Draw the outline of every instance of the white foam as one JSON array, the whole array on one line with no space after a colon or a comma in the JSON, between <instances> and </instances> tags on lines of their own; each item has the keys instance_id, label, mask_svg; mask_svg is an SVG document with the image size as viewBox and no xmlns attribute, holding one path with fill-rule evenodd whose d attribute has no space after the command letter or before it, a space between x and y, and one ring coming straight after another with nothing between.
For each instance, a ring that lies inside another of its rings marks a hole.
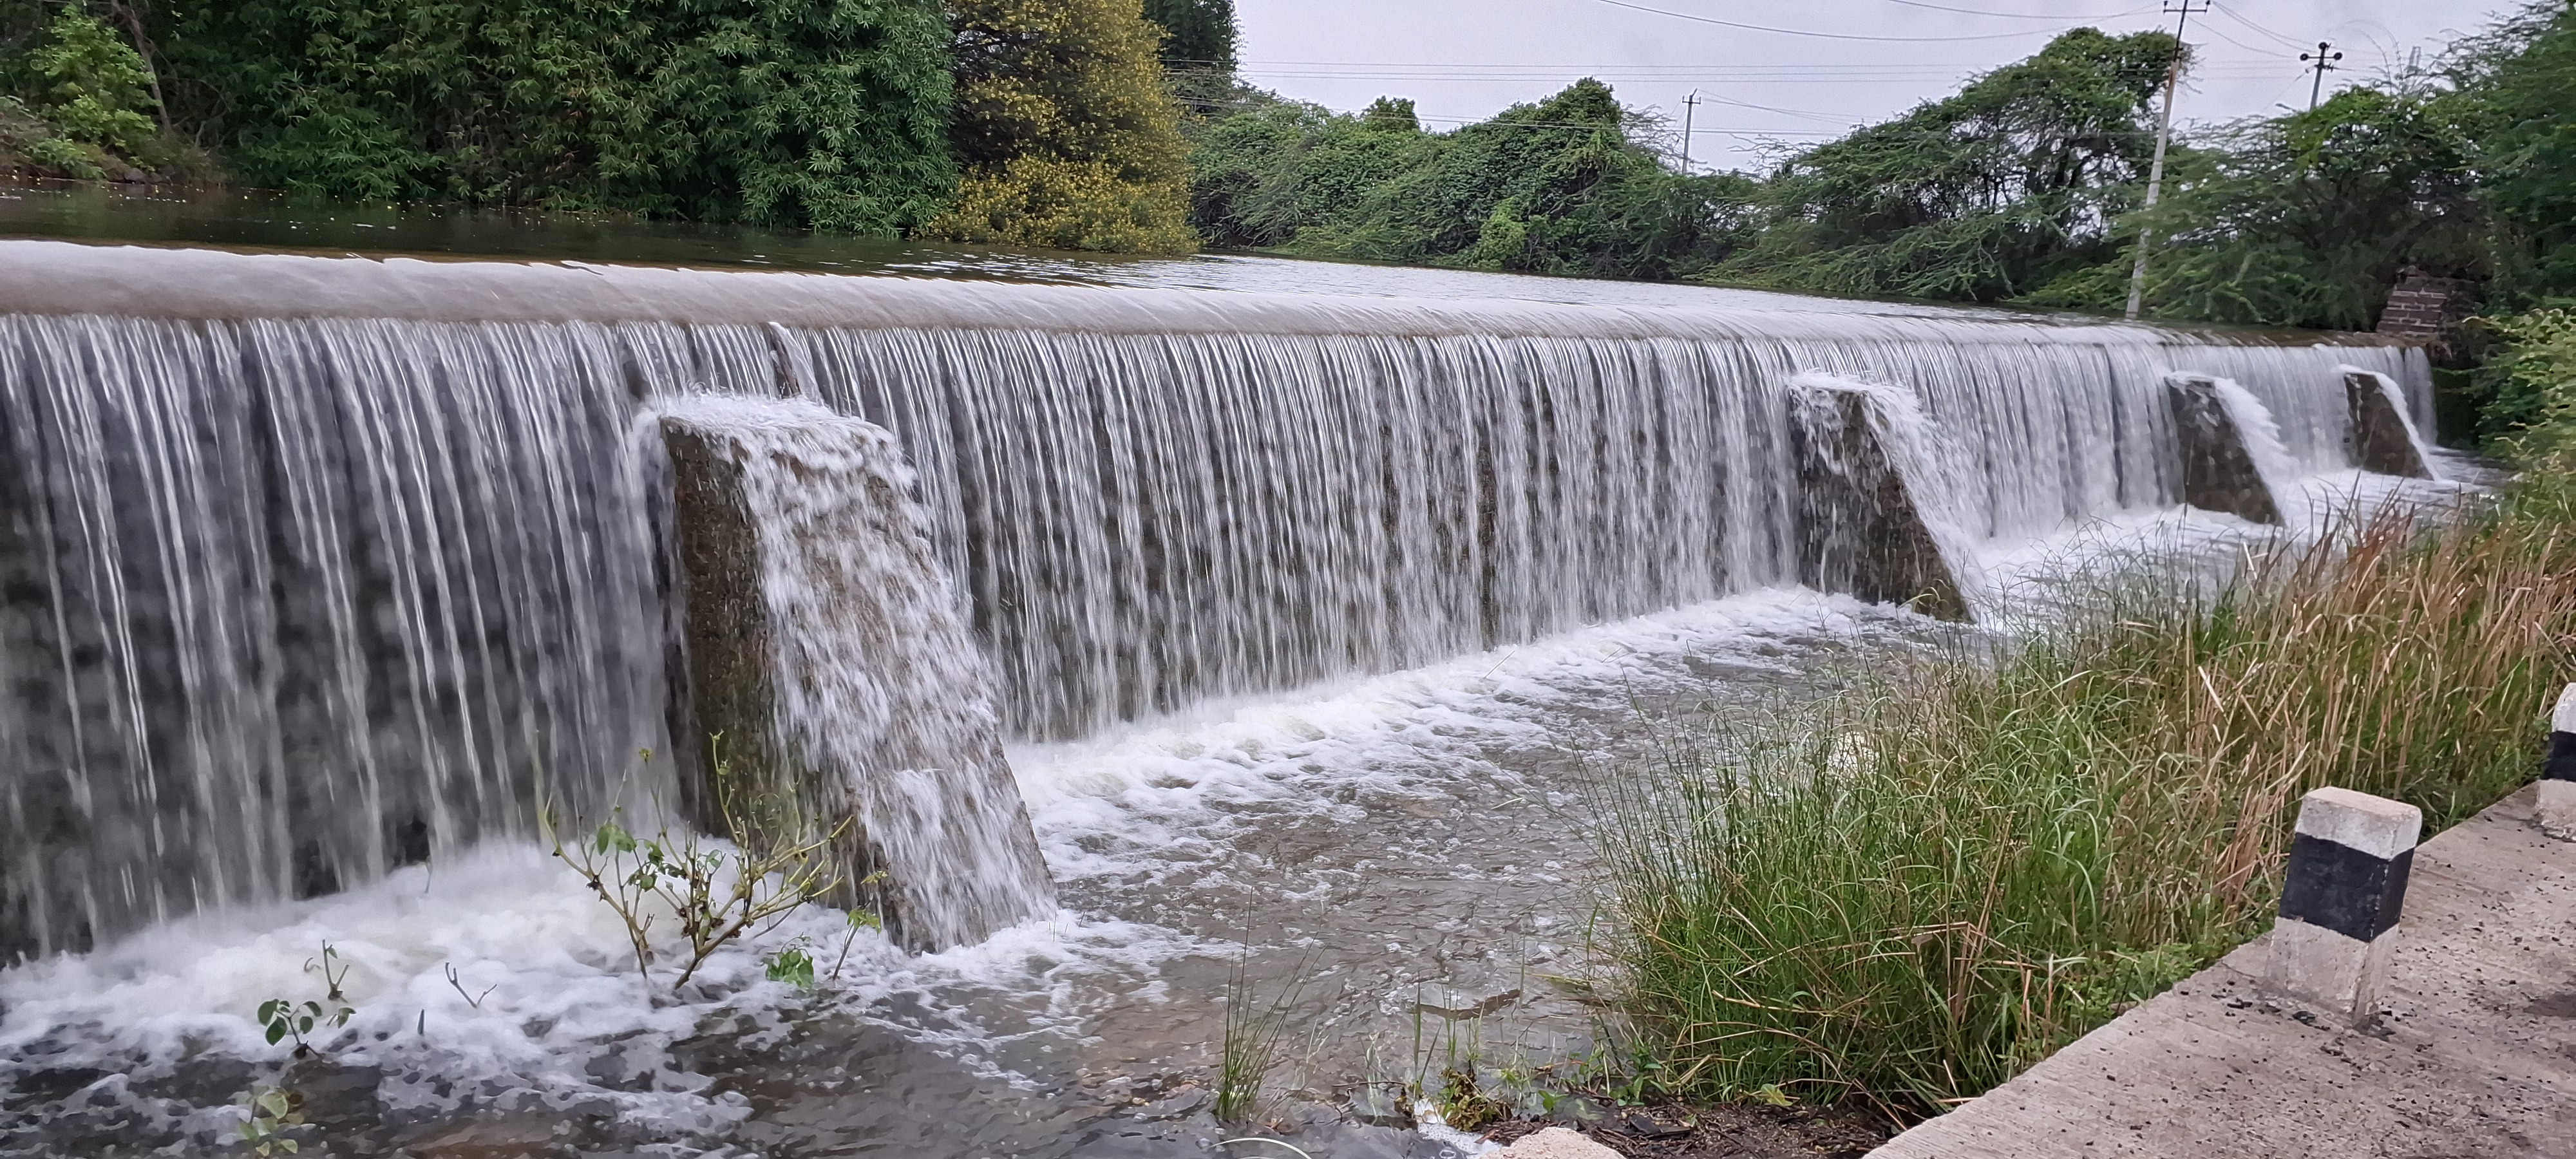
<instances>
[{"instance_id":1,"label":"white foam","mask_svg":"<svg viewBox=\"0 0 2576 1159\"><path fill-rule=\"evenodd\" d=\"M325 942L348 969L344 993L357 1012L345 1027L316 1029L313 1044L343 1065L386 1068L378 1094L391 1108L457 1109L483 1089L505 1089L500 1106L586 1104L657 1136L717 1136L748 1112L741 1097L708 1094L709 1078L686 1071L670 1047L724 1020L753 1034L776 1033L797 1010L820 1002L944 1047L964 1068L1009 1078L990 1059L994 1042L1031 1033L1076 1032L1080 1010L1055 1008L1079 975L1108 971L1141 976L1154 961L1205 947L1164 930L1064 915L1011 928L978 945L922 957L905 954L872 931L850 932L839 912L812 905L714 956L677 998L661 989L675 971L662 968L650 984L637 972L621 921L541 847L515 843L483 847L441 866L408 868L362 888L301 903L205 913L161 925L91 954L58 956L0 972L0 1059L45 1055L48 1066L90 1066L147 1077L209 1052L279 1065L293 1043L268 1044L254 1014L267 999L322 1000L326 985L314 967ZM981 1026L941 994L967 987L1040 996L1026 1025ZM785 947L804 948L827 976L848 940L848 964L811 995L766 978L766 956ZM229 1132L239 1110L218 1106L169 1116L197 1138ZM893 995L915 995L931 1012L901 1023L873 1010ZM605 1086L590 1068L612 1058L616 1071L648 1080Z\"/></svg>"},{"instance_id":2,"label":"white foam","mask_svg":"<svg viewBox=\"0 0 2576 1159\"><path fill-rule=\"evenodd\" d=\"M1469 775L1508 776L1479 754L1489 746L1539 746L1552 741L1541 719L1567 704L1613 705L1694 681L1685 658L1790 673L1801 664L1789 644L1850 637L1871 627L1919 629L1927 621L1894 608L1800 590L1772 589L1637 618L1419 668L1263 698L1203 707L1190 714L1141 723L1087 741L1016 747L1010 755L1051 867L1060 879L1160 874L1181 863L1220 852L1256 820L1232 812L1247 803L1298 799L1345 820L1356 820L1361 807L1335 798L1331 787L1360 781L1399 795Z\"/></svg>"}]
</instances>

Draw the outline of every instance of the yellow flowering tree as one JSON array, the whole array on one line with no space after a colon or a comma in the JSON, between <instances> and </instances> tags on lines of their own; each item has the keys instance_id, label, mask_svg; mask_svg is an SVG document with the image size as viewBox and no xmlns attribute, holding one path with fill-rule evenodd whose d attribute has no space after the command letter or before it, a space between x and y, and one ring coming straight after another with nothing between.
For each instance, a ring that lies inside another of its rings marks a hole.
<instances>
[{"instance_id":1,"label":"yellow flowering tree","mask_svg":"<svg viewBox=\"0 0 2576 1159\"><path fill-rule=\"evenodd\" d=\"M1144 18L1141 0L952 0L957 76L952 141L966 172L953 207L925 227L930 236L968 242L1121 252L1188 253L1199 243L1187 220L1189 189L1188 151L1159 64L1162 30Z\"/></svg>"}]
</instances>

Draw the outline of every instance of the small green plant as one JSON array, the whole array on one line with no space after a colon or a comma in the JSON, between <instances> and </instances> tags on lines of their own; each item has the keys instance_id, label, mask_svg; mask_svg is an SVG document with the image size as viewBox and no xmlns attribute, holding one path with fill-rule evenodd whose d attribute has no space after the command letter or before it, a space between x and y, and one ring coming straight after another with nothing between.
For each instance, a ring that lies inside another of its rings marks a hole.
<instances>
[{"instance_id":1,"label":"small green plant","mask_svg":"<svg viewBox=\"0 0 2576 1159\"><path fill-rule=\"evenodd\" d=\"M1446 1067L1442 1073L1443 1089L1436 1105L1445 1124L1455 1130L1471 1132L1508 1117L1512 1111L1509 1104L1482 1089L1479 1083L1476 1065L1471 1058Z\"/></svg>"},{"instance_id":2,"label":"small green plant","mask_svg":"<svg viewBox=\"0 0 2576 1159\"><path fill-rule=\"evenodd\" d=\"M764 934L796 909L836 891L844 879L833 853L856 822L848 817L828 831L818 831L795 802L765 785L751 788L718 749L711 767L726 840L720 842L691 830L662 825L650 837L637 834L622 824L622 810L596 825L583 840L564 842L558 808L550 804L540 819L556 857L570 866L623 921L640 972L649 979L657 962L654 933L657 920L665 912L675 918L682 941L680 968L669 984L675 993L687 984L717 951L739 940Z\"/></svg>"},{"instance_id":3,"label":"small green plant","mask_svg":"<svg viewBox=\"0 0 2576 1159\"><path fill-rule=\"evenodd\" d=\"M765 959L765 972L769 980L790 984L800 990L812 990L816 983L816 967L812 958L802 947L791 947L774 952Z\"/></svg>"},{"instance_id":4,"label":"small green plant","mask_svg":"<svg viewBox=\"0 0 2576 1159\"><path fill-rule=\"evenodd\" d=\"M325 981L327 1002L338 1007L346 1007L348 1003L344 990L344 982L351 969L340 959L334 946L327 941L322 944L320 954L317 959L308 959L304 966L306 973L319 973ZM345 1023L348 1011L339 1017Z\"/></svg>"},{"instance_id":5,"label":"small green plant","mask_svg":"<svg viewBox=\"0 0 2576 1159\"><path fill-rule=\"evenodd\" d=\"M313 1000L297 1003L287 998L271 998L258 1007L257 1021L263 1025L267 1043L274 1045L291 1037L294 1042L294 1054L299 1057L310 1056L313 1052L307 1037L318 1025L344 1026L354 1011L345 1006L332 1010Z\"/></svg>"},{"instance_id":6,"label":"small green plant","mask_svg":"<svg viewBox=\"0 0 2576 1159\"><path fill-rule=\"evenodd\" d=\"M846 930L844 940L829 977L837 981L858 936L862 931L883 931L883 918L874 911L854 905L845 915ZM864 877L859 884L863 887L873 887L888 879L882 870Z\"/></svg>"},{"instance_id":7,"label":"small green plant","mask_svg":"<svg viewBox=\"0 0 2576 1159\"><path fill-rule=\"evenodd\" d=\"M279 1155L292 1155L300 1152L300 1143L288 1134L304 1123L299 1100L291 1092L279 1087L261 1087L250 1092L246 1101L249 1115L241 1125L239 1138L250 1152L265 1159Z\"/></svg>"},{"instance_id":8,"label":"small green plant","mask_svg":"<svg viewBox=\"0 0 2576 1159\"><path fill-rule=\"evenodd\" d=\"M1258 1115L1265 1081L1280 1062L1288 1040L1288 1023L1304 992L1311 961L1300 963L1267 1002L1258 1000L1248 970L1248 950L1235 962L1225 1013L1214 1112L1220 1123L1251 1123Z\"/></svg>"},{"instance_id":9,"label":"small green plant","mask_svg":"<svg viewBox=\"0 0 2576 1159\"><path fill-rule=\"evenodd\" d=\"M306 961L304 971L321 975L325 982L325 997L320 1001L299 1001L283 997L268 999L258 1007L255 1020L264 1028L266 1041L273 1046L291 1038L295 1042L294 1055L302 1058L314 1053L308 1037L318 1026L344 1027L357 1012L345 995L344 984L351 968L340 959L334 946L325 941L317 958Z\"/></svg>"}]
</instances>

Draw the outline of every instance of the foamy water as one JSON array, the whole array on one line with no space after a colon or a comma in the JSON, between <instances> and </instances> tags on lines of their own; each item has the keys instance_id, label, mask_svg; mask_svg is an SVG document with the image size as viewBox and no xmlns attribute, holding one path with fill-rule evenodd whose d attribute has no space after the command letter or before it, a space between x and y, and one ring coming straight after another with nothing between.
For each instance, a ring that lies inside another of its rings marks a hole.
<instances>
[{"instance_id":1,"label":"foamy water","mask_svg":"<svg viewBox=\"0 0 2576 1159\"><path fill-rule=\"evenodd\" d=\"M1080 742L1018 746L1009 754L1049 864L1070 908L945 955L907 956L871 932L857 935L842 973L811 994L765 978L764 957L797 946L831 966L848 933L839 913L814 906L714 958L686 996L659 995L637 976L618 920L540 847L504 843L315 901L210 913L160 926L107 949L0 972L0 1053L30 1066L116 1070L84 1092L200 1142L228 1137L245 1111L148 1096L138 1088L210 1052L252 1060L272 1074L288 1051L264 1042L251 1014L268 997L320 997L321 981L307 966L327 942L349 967L350 1026L315 1036L342 1065L383 1067L387 1108L425 1118L519 1108L617 1117L634 1140L714 1142L756 1110L688 1065L676 1045L714 1029L756 1046L826 1014L854 1018L914 1043L938 1064L1037 1093L1063 1087L1053 1065L1127 1050L1101 1036L1157 1008L1159 1033L1212 1045L1222 1005L1199 978L1244 952L1213 924L1237 916L1268 944L1336 953L1352 1034L1400 1016L1408 995L1441 975L1421 959L1462 938L1506 941L1503 951L1573 969L1587 903L1579 866L1506 859L1580 814L1576 786L1544 768L1549 754L1612 751L1629 712L1726 687L1758 699L1834 665L1918 650L1952 630L1897 609L1796 590L1764 590L1394 673L1207 706ZM2088 526L1980 555L1990 603L2114 559L2235 551L2282 533L2227 516L2177 509ZM1478 890L1509 889L1545 910L1517 934L1472 924L1443 932L1440 912L1350 900L1371 866L1396 863ZM2311 513L2339 504L2454 501L2466 488L2345 472L2293 480ZM1384 847L1327 855L1324 867L1284 865L1255 850L1286 818ZM1496 799L1516 806L1482 814L1502 845L1441 846L1406 809ZM1424 866L1415 851L1446 848L1454 864Z\"/></svg>"}]
</instances>

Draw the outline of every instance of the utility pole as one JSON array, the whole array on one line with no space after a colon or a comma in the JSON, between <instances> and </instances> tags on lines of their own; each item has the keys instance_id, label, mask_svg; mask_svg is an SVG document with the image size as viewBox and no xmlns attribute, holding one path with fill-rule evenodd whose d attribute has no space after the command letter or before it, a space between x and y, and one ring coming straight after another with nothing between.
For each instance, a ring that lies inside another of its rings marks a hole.
<instances>
[{"instance_id":1,"label":"utility pole","mask_svg":"<svg viewBox=\"0 0 2576 1159\"><path fill-rule=\"evenodd\" d=\"M1681 147L1681 168L1683 175L1688 176L1691 171L1692 125L1695 106L1700 100L1695 88L1685 97L1685 121Z\"/></svg>"},{"instance_id":2,"label":"utility pole","mask_svg":"<svg viewBox=\"0 0 2576 1159\"><path fill-rule=\"evenodd\" d=\"M2179 6L2169 5L2163 9L2167 14L2177 14L2177 53L2169 68L2144 208L2151 211L2159 199L2161 182L2169 140L2175 96L2185 47L2180 44L2190 15L2209 11L2206 0L2195 8L2191 0L2180 0ZM2150 231L2141 230L2124 317L2133 321L2139 317L2142 304L2144 282L2152 240Z\"/></svg>"},{"instance_id":3,"label":"utility pole","mask_svg":"<svg viewBox=\"0 0 2576 1159\"><path fill-rule=\"evenodd\" d=\"M2313 70L2315 74L2309 111L2313 112L2319 104L2323 74L2327 71L2337 70L2338 66L2334 63L2344 58L2344 52L2334 52L2329 55L2327 50L2331 47L2329 42L2318 42L2316 54L2302 53L2299 59L2304 62L2314 61Z\"/></svg>"}]
</instances>

